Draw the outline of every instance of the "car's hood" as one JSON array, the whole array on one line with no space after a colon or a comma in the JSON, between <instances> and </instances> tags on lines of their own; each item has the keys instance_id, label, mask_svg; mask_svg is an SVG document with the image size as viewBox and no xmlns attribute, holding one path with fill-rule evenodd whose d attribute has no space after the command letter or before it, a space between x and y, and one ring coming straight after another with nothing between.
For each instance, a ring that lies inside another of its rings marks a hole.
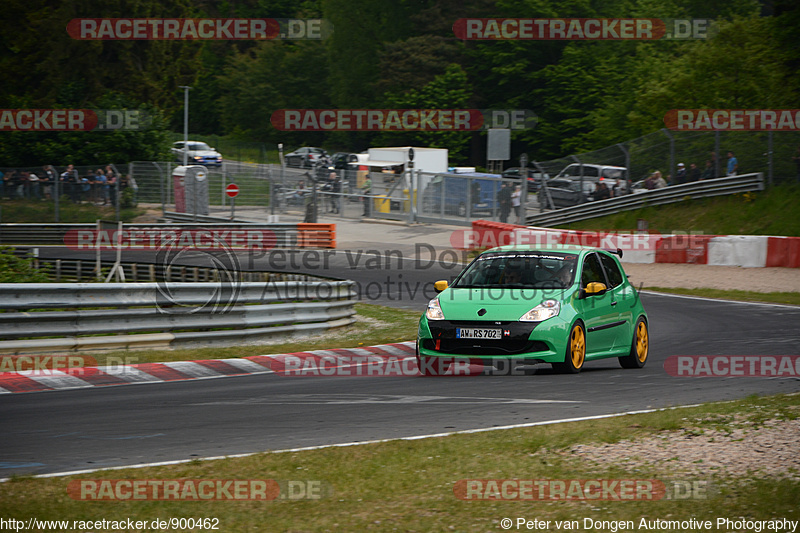
<instances>
[{"instance_id":1,"label":"car's hood","mask_svg":"<svg viewBox=\"0 0 800 533\"><path fill-rule=\"evenodd\" d=\"M495 288L487 289L448 288L439 295L439 302L446 320L517 320L524 314L544 301L550 299L562 301L568 291L555 290ZM483 314L478 314L482 309L486 309Z\"/></svg>"},{"instance_id":2,"label":"car's hood","mask_svg":"<svg viewBox=\"0 0 800 533\"><path fill-rule=\"evenodd\" d=\"M215 157L219 157L221 153L211 150L189 150L188 154L192 156Z\"/></svg>"}]
</instances>

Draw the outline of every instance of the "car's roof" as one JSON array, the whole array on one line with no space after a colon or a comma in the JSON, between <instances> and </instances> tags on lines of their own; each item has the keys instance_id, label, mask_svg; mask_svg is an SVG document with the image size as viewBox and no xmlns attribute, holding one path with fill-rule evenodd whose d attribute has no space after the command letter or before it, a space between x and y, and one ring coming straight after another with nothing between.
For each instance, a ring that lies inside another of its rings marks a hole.
<instances>
[{"instance_id":1,"label":"car's roof","mask_svg":"<svg viewBox=\"0 0 800 533\"><path fill-rule=\"evenodd\" d=\"M522 252L543 253L560 253L570 255L580 255L584 253L597 252L604 252L610 255L617 255L617 252L603 248L587 246L560 244L556 244L551 246L531 245L507 245L495 247L484 251L480 255L495 253Z\"/></svg>"},{"instance_id":2,"label":"car's roof","mask_svg":"<svg viewBox=\"0 0 800 533\"><path fill-rule=\"evenodd\" d=\"M560 245L548 246L526 245L503 245L484 251L481 255L486 253L505 252L535 252L550 253L554 252L577 255L584 251L594 251L598 248L576 246L578 245Z\"/></svg>"}]
</instances>

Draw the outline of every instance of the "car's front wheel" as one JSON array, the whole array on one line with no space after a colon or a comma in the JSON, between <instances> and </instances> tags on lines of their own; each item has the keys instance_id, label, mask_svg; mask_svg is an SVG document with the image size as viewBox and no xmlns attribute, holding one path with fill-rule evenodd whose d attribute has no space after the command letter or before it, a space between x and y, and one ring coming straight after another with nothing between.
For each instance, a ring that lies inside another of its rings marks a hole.
<instances>
[{"instance_id":1,"label":"car's front wheel","mask_svg":"<svg viewBox=\"0 0 800 533\"><path fill-rule=\"evenodd\" d=\"M636 323L630 352L627 356L619 357L618 359L621 366L626 369L641 368L645 366L649 353L649 335L647 323L643 317L639 317Z\"/></svg>"},{"instance_id":2,"label":"car's front wheel","mask_svg":"<svg viewBox=\"0 0 800 533\"><path fill-rule=\"evenodd\" d=\"M586 339L584 327L579 321L571 329L566 348L565 361L562 363L553 363L552 365L555 370L564 373L579 373L584 365L586 353Z\"/></svg>"}]
</instances>

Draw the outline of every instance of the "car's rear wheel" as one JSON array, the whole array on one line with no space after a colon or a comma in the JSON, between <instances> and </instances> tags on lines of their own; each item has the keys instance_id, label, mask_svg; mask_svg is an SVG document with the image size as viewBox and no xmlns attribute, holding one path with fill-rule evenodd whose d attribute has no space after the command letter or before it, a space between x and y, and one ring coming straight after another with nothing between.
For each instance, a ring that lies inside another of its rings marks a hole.
<instances>
[{"instance_id":1,"label":"car's rear wheel","mask_svg":"<svg viewBox=\"0 0 800 533\"><path fill-rule=\"evenodd\" d=\"M632 344L630 352L627 356L619 357L618 359L621 366L626 369L641 368L645 366L649 353L649 333L647 323L643 317L639 317L636 323L633 336Z\"/></svg>"},{"instance_id":2,"label":"car's rear wheel","mask_svg":"<svg viewBox=\"0 0 800 533\"><path fill-rule=\"evenodd\" d=\"M584 327L579 321L571 329L567 344L565 359L564 363L553 363L552 365L555 370L564 373L579 373L585 363L586 349L586 339Z\"/></svg>"}]
</instances>

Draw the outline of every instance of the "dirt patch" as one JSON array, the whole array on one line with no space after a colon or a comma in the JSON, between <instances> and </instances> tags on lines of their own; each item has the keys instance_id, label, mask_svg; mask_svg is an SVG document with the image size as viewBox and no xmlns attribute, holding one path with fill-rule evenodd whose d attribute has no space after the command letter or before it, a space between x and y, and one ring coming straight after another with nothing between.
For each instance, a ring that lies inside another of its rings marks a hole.
<instances>
[{"instance_id":1,"label":"dirt patch","mask_svg":"<svg viewBox=\"0 0 800 533\"><path fill-rule=\"evenodd\" d=\"M615 464L630 472L635 472L650 468L664 469L679 475L705 476L715 474L730 476L782 477L800 481L800 420L769 420L757 426L747 422L729 430L721 429L687 430L669 433L634 441L624 440L616 443L597 446L576 445L563 452L556 452L565 456L578 457L598 465Z\"/></svg>"},{"instance_id":2,"label":"dirt patch","mask_svg":"<svg viewBox=\"0 0 800 533\"><path fill-rule=\"evenodd\" d=\"M753 268L687 264L647 264L625 263L623 266L631 281L637 288L641 285L645 287L684 288L690 289L701 288L728 290L744 290L758 292L800 292L800 268Z\"/></svg>"}]
</instances>

